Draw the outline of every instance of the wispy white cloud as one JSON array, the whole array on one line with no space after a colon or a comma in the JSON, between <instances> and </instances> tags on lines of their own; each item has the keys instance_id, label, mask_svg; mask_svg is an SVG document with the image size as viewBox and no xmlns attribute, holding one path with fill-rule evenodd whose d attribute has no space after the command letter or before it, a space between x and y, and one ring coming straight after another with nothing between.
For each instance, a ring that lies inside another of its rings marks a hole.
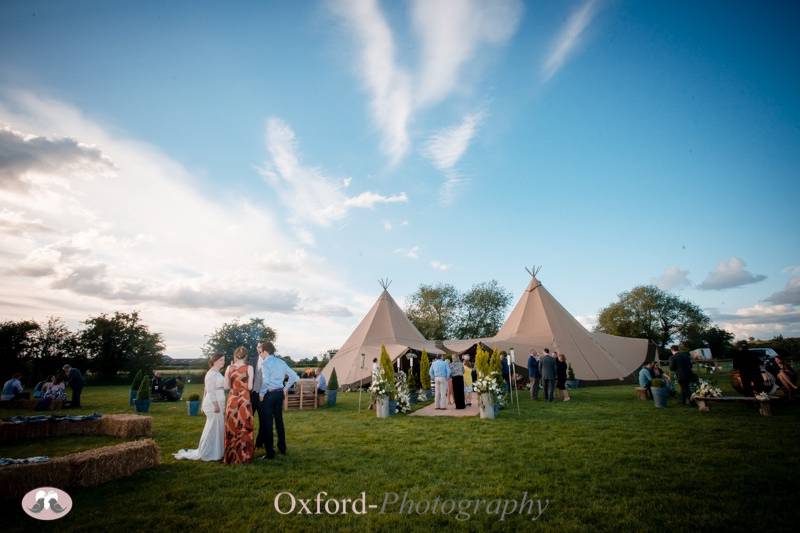
<instances>
[{"instance_id":1,"label":"wispy white cloud","mask_svg":"<svg viewBox=\"0 0 800 533\"><path fill-rule=\"evenodd\" d=\"M438 102L456 89L459 83L462 68L483 44L503 44L514 34L522 16L523 4L516 0L495 0L488 2L477 0L415 0L411 5L413 24L421 45L421 55L415 99L419 107Z\"/></svg>"},{"instance_id":2,"label":"wispy white cloud","mask_svg":"<svg viewBox=\"0 0 800 533\"><path fill-rule=\"evenodd\" d=\"M716 269L708 274L705 280L696 287L701 290L722 290L759 282L767 278L763 275L755 275L745 269L746 263L738 257L732 257L727 261L720 262Z\"/></svg>"},{"instance_id":3,"label":"wispy white cloud","mask_svg":"<svg viewBox=\"0 0 800 533\"><path fill-rule=\"evenodd\" d=\"M414 32L420 42L420 65L416 72L399 64L393 33L376 0L342 0L329 2L332 12L344 22L354 37L358 48L358 72L364 88L370 96L370 110L373 122L381 132L383 149L392 164L397 164L407 154L411 142L408 130L415 114L422 108L437 103L455 91L463 82L461 74L464 67L484 44L498 45L507 41L516 32L523 9L520 0L496 0L489 2L474 0L417 0L410 5Z\"/></svg>"},{"instance_id":4,"label":"wispy white cloud","mask_svg":"<svg viewBox=\"0 0 800 533\"><path fill-rule=\"evenodd\" d=\"M224 322L240 317L265 315L284 345L300 351L282 350L289 355L306 355L340 343L353 325L341 317L368 308L372 300L345 286L322 257L306 252L303 243L292 240L283 223L271 213L241 198L210 198L200 193L199 180L184 167L153 146L109 131L70 105L20 92L0 94L0 123L8 124L27 139L46 139L45 144L59 141L72 148L91 147L114 164L102 163L103 178L74 179L97 171L98 157L72 158L63 166L7 165L2 170L17 176L24 171L27 187L0 188L0 293L0 317L43 319L55 313L75 325L92 313L137 309L152 328L164 334L170 355L196 356L206 337ZM306 170L292 150L274 152L281 170L294 177ZM60 174L66 186L53 187L42 181L50 174ZM354 202L363 207L379 204L381 200L366 196ZM345 203L349 197L339 193L338 199ZM18 145L18 137L4 139Z\"/></svg>"},{"instance_id":5,"label":"wispy white cloud","mask_svg":"<svg viewBox=\"0 0 800 533\"><path fill-rule=\"evenodd\" d=\"M587 0L572 12L564 25L551 44L547 56L543 62L541 70L544 81L547 81L553 77L575 51L586 28L590 25L597 11L598 0Z\"/></svg>"},{"instance_id":6,"label":"wispy white cloud","mask_svg":"<svg viewBox=\"0 0 800 533\"><path fill-rule=\"evenodd\" d=\"M657 286L665 290L680 290L691 286L691 282L688 278L689 271L683 270L676 266L672 266L667 268L658 279L654 280Z\"/></svg>"},{"instance_id":7,"label":"wispy white cloud","mask_svg":"<svg viewBox=\"0 0 800 533\"><path fill-rule=\"evenodd\" d=\"M483 110L465 115L461 123L438 131L430 137L425 146L423 153L432 163L436 167L444 173L445 179L440 192L440 199L443 205L449 205L453 199L456 186L464 181L455 167L466 151L470 143L476 134L479 126L485 115Z\"/></svg>"},{"instance_id":8,"label":"wispy white cloud","mask_svg":"<svg viewBox=\"0 0 800 533\"><path fill-rule=\"evenodd\" d=\"M433 269L441 271L446 271L450 269L452 265L444 263L438 260L433 260L430 264Z\"/></svg>"},{"instance_id":9,"label":"wispy white cloud","mask_svg":"<svg viewBox=\"0 0 800 533\"><path fill-rule=\"evenodd\" d=\"M419 246L414 246L410 248L398 248L394 250L395 254L401 255L411 259L418 259L419 255Z\"/></svg>"},{"instance_id":10,"label":"wispy white cloud","mask_svg":"<svg viewBox=\"0 0 800 533\"><path fill-rule=\"evenodd\" d=\"M786 304L772 305L757 304L750 307L739 308L732 313L720 313L713 310L710 314L711 318L718 323L720 327L732 332L739 338L746 338L751 336L757 338L769 338L780 334L786 336L800 336L800 310L799 306Z\"/></svg>"},{"instance_id":11,"label":"wispy white cloud","mask_svg":"<svg viewBox=\"0 0 800 533\"><path fill-rule=\"evenodd\" d=\"M800 306L800 276L792 276L783 290L774 293L764 300L773 304L787 304Z\"/></svg>"},{"instance_id":12,"label":"wispy white cloud","mask_svg":"<svg viewBox=\"0 0 800 533\"><path fill-rule=\"evenodd\" d=\"M299 226L306 222L321 226L328 226L332 222L344 218L351 208L374 208L377 204L406 203L409 197L404 193L386 196L373 192L367 191L351 197L345 194L344 189L351 184L349 179L337 180L328 177L318 168L305 165L301 160L299 155L294 131L283 121L277 118L270 118L267 122L267 149L271 160L259 170L276 191L284 205L293 213L291 222Z\"/></svg>"}]
</instances>

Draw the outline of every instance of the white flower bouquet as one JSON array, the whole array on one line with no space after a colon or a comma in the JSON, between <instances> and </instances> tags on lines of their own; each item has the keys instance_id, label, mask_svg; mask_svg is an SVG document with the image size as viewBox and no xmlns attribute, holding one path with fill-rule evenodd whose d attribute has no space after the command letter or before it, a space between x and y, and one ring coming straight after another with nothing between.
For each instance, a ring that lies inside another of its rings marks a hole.
<instances>
[{"instance_id":1,"label":"white flower bouquet","mask_svg":"<svg viewBox=\"0 0 800 533\"><path fill-rule=\"evenodd\" d=\"M383 370L379 368L372 376L372 381L368 390L374 400L382 396L388 397L393 393L393 388L386 378Z\"/></svg>"},{"instance_id":2,"label":"white flower bouquet","mask_svg":"<svg viewBox=\"0 0 800 533\"><path fill-rule=\"evenodd\" d=\"M478 394L479 396L485 393L491 394L496 405L504 405L505 392L504 387L498 379L498 372L493 372L487 376L482 377L473 383L474 389Z\"/></svg>"},{"instance_id":3,"label":"white flower bouquet","mask_svg":"<svg viewBox=\"0 0 800 533\"><path fill-rule=\"evenodd\" d=\"M722 392L720 388L716 387L707 381L701 379L696 389L692 395L692 398L718 398L722 396Z\"/></svg>"},{"instance_id":4,"label":"white flower bouquet","mask_svg":"<svg viewBox=\"0 0 800 533\"><path fill-rule=\"evenodd\" d=\"M410 412L410 393L408 386L406 373L402 371L397 371L395 375L396 406L396 413L406 413Z\"/></svg>"}]
</instances>

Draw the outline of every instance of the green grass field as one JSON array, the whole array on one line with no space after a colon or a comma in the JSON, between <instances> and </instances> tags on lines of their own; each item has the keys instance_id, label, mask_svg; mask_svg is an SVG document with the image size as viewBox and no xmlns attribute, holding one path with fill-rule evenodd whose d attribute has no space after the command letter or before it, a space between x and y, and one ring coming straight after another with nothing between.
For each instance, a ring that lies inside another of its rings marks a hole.
<instances>
[{"instance_id":1,"label":"green grass field","mask_svg":"<svg viewBox=\"0 0 800 533\"><path fill-rule=\"evenodd\" d=\"M395 416L381 421L370 411L357 412L358 394L340 393L337 407L285 414L289 454L273 461L237 466L173 460L171 453L183 447L196 447L205 417L187 417L185 402L153 404L151 413L163 463L160 467L100 487L70 491L75 505L69 516L52 523L38 523L23 514L18 501L3 502L4 530L63 530L124 531L128 530L217 531L429 530L436 528L478 530L505 530L543 527L561 530L794 530L800 486L800 412L796 406L775 405L773 417L759 417L755 407L742 404L713 406L710 414L671 403L667 409L657 410L652 403L636 400L630 385L577 389L571 402L536 403L521 394L521 415L508 408L495 420ZM524 490L531 498L549 502L537 522L524 513L505 517L486 512L485 503L467 519L456 520L456 513L398 514L399 502L379 513L386 493L404 494L411 500L521 499ZM279 515L273 506L274 496L285 490L306 500L323 491L336 498L357 498L364 491L368 502L379 506L363 515ZM39 442L27 442L0 447L0 456L20 457L41 454L56 456L117 441L108 437L66 437ZM84 390L84 412L130 412L126 387L90 387ZM202 391L192 384L184 395Z\"/></svg>"}]
</instances>

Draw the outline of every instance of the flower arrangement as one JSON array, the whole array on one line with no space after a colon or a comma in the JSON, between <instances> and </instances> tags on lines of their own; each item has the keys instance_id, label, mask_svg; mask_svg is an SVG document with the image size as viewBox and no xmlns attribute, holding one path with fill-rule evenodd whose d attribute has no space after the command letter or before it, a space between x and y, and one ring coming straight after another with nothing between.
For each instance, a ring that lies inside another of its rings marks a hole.
<instances>
[{"instance_id":1,"label":"flower arrangement","mask_svg":"<svg viewBox=\"0 0 800 533\"><path fill-rule=\"evenodd\" d=\"M722 391L707 381L700 379L697 387L692 395L692 398L718 398L722 396Z\"/></svg>"},{"instance_id":2,"label":"flower arrangement","mask_svg":"<svg viewBox=\"0 0 800 533\"><path fill-rule=\"evenodd\" d=\"M393 388L387 379L382 368L379 367L372 377L372 381L368 390L374 400L382 396L390 397Z\"/></svg>"},{"instance_id":3,"label":"flower arrangement","mask_svg":"<svg viewBox=\"0 0 800 533\"><path fill-rule=\"evenodd\" d=\"M406 413L410 412L410 394L405 371L400 370L395 373L395 393L397 402L396 405L396 413Z\"/></svg>"},{"instance_id":4,"label":"flower arrangement","mask_svg":"<svg viewBox=\"0 0 800 533\"><path fill-rule=\"evenodd\" d=\"M769 396L766 392L760 392L755 395L755 399L759 401L767 401L770 399Z\"/></svg>"},{"instance_id":5,"label":"flower arrangement","mask_svg":"<svg viewBox=\"0 0 800 533\"><path fill-rule=\"evenodd\" d=\"M474 389L478 394L481 401L482 401L481 394L488 393L492 395L495 404L501 406L505 404L505 389L502 383L502 378L499 380L497 379L498 375L495 371L490 374L480 378L473 383Z\"/></svg>"}]
</instances>

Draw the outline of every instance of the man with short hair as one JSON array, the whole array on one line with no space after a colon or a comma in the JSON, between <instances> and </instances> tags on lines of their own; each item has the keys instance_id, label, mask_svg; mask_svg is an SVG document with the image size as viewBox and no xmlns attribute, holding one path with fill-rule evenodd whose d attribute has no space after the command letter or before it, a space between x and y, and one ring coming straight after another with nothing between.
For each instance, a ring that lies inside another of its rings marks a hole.
<instances>
[{"instance_id":1,"label":"man with short hair","mask_svg":"<svg viewBox=\"0 0 800 533\"><path fill-rule=\"evenodd\" d=\"M69 404L70 407L75 408L80 408L81 406L80 400L82 389L84 385L84 380L80 371L76 368L71 367L69 364L63 365L63 370L66 377L66 380L72 390L72 398Z\"/></svg>"},{"instance_id":2,"label":"man with short hair","mask_svg":"<svg viewBox=\"0 0 800 533\"><path fill-rule=\"evenodd\" d=\"M2 389L2 395L0 396L0 400L7 401L18 399L22 399L24 396L23 392L24 388L21 382L22 373L14 373L10 379L6 381Z\"/></svg>"},{"instance_id":3,"label":"man with short hair","mask_svg":"<svg viewBox=\"0 0 800 533\"><path fill-rule=\"evenodd\" d=\"M316 377L316 382L317 390L319 394L325 394L327 389L327 382L325 377L322 373L321 368L317 368L315 371Z\"/></svg>"},{"instance_id":4,"label":"man with short hair","mask_svg":"<svg viewBox=\"0 0 800 533\"><path fill-rule=\"evenodd\" d=\"M450 375L450 370L449 366L444 360L444 354L439 354L437 359L431 364L429 372L431 380L435 383L435 410L443 410L447 408L447 386Z\"/></svg>"},{"instance_id":5,"label":"man with short hair","mask_svg":"<svg viewBox=\"0 0 800 533\"><path fill-rule=\"evenodd\" d=\"M266 453L264 458L272 460L275 456L273 433L273 419L278 436L278 449L280 453L285 455L287 450L285 436L285 431L282 414L283 403L289 389L299 378L295 371L289 367L283 359L276 355L274 345L270 341L263 343L262 348L267 354L261 365L262 381L259 390L259 402L260 420L264 420L264 429L263 437Z\"/></svg>"},{"instance_id":6,"label":"man with short hair","mask_svg":"<svg viewBox=\"0 0 800 533\"><path fill-rule=\"evenodd\" d=\"M254 411L258 412L259 424L259 429L256 438L255 445L256 449L264 444L265 420L263 416L263 412L260 408L259 395L263 381L262 365L267 356L267 352L264 348L267 341L259 341L256 346L257 357L254 371L253 388L251 392L251 403Z\"/></svg>"},{"instance_id":7,"label":"man with short hair","mask_svg":"<svg viewBox=\"0 0 800 533\"><path fill-rule=\"evenodd\" d=\"M681 352L676 344L671 346L670 369L676 372L677 380L681 388L681 403L688 406L690 398L690 383L693 377L691 356L688 352Z\"/></svg>"},{"instance_id":8,"label":"man with short hair","mask_svg":"<svg viewBox=\"0 0 800 533\"><path fill-rule=\"evenodd\" d=\"M653 377L652 369L655 364L654 362L643 365L638 374L638 379L640 387L645 389L646 393L646 397L652 399L652 392L651 388Z\"/></svg>"},{"instance_id":9,"label":"man with short hair","mask_svg":"<svg viewBox=\"0 0 800 533\"><path fill-rule=\"evenodd\" d=\"M539 365L539 370L544 388L544 397L545 401L554 402L554 395L556 372L556 360L550 353L549 349L545 347L543 357L540 358Z\"/></svg>"},{"instance_id":10,"label":"man with short hair","mask_svg":"<svg viewBox=\"0 0 800 533\"><path fill-rule=\"evenodd\" d=\"M531 389L531 400L538 400L538 392L541 380L541 374L539 370L539 365L538 354L535 349L532 348L529 353L528 364L528 370Z\"/></svg>"}]
</instances>

